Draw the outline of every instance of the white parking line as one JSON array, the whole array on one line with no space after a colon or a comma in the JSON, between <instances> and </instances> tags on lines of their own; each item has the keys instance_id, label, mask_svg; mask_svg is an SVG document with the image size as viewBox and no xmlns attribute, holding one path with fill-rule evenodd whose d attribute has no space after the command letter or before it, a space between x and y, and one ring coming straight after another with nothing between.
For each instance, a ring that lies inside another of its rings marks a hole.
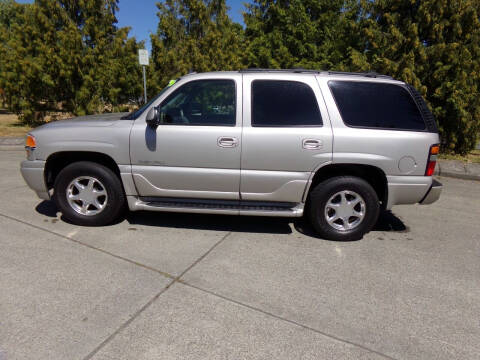
<instances>
[{"instance_id":1,"label":"white parking line","mask_svg":"<svg viewBox=\"0 0 480 360\"><path fill-rule=\"evenodd\" d=\"M344 256L342 252L342 250L339 246L335 246L335 250L337 254L339 257L343 257Z\"/></svg>"},{"instance_id":2,"label":"white parking line","mask_svg":"<svg viewBox=\"0 0 480 360\"><path fill-rule=\"evenodd\" d=\"M72 238L74 236L78 233L78 229L73 229L75 230L70 231L67 235L68 238Z\"/></svg>"}]
</instances>

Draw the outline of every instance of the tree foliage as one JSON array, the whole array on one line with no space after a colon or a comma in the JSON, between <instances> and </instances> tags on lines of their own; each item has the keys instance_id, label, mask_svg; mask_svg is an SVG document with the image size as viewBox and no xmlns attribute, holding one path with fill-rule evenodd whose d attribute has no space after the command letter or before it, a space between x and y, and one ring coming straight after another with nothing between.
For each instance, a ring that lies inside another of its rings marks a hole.
<instances>
[{"instance_id":1,"label":"tree foliage","mask_svg":"<svg viewBox=\"0 0 480 360\"><path fill-rule=\"evenodd\" d=\"M8 104L12 110L21 114L26 122L38 122L48 110L58 109L79 114L87 114L102 110L106 103L114 106L136 98L141 94L140 74L136 56L138 45L134 38L128 38L128 28L117 29L116 24L117 0L37 0L33 5L22 5L2 0L2 8L4 4L14 16L10 16L10 22L2 21L2 26L6 30L1 38L2 70L0 76L0 85L8 96Z\"/></svg>"},{"instance_id":2,"label":"tree foliage","mask_svg":"<svg viewBox=\"0 0 480 360\"><path fill-rule=\"evenodd\" d=\"M350 47L359 40L355 33L356 20L358 16L359 7L357 1L333 0L255 0L247 6L247 11L244 16L246 25L245 34L247 41L246 63L250 66L262 68L291 68L298 67L312 69L341 69Z\"/></svg>"},{"instance_id":3,"label":"tree foliage","mask_svg":"<svg viewBox=\"0 0 480 360\"><path fill-rule=\"evenodd\" d=\"M167 85L169 79L175 78L193 70L198 72L239 69L242 65L241 61L244 47L243 32L241 25L232 22L228 15L225 0L167 0L157 3L159 21L157 33L151 35L153 71L155 75L154 82L157 88Z\"/></svg>"},{"instance_id":4,"label":"tree foliage","mask_svg":"<svg viewBox=\"0 0 480 360\"><path fill-rule=\"evenodd\" d=\"M362 0L358 1L338 0L254 0L245 15L247 46L247 65L257 67L289 68L298 67L329 70L374 71L393 76L414 85L422 92L436 117L442 140L447 150L464 154L475 147L480 129L480 59L479 55L480 47L480 0Z\"/></svg>"},{"instance_id":5,"label":"tree foliage","mask_svg":"<svg viewBox=\"0 0 480 360\"><path fill-rule=\"evenodd\" d=\"M459 153L465 153L475 147L480 129L480 88L480 2L476 0L379 0L371 2L367 0L364 4L366 16L360 22L365 44L351 53L350 66L358 70L374 70L378 72L391 75L414 85L422 92L436 117L442 139L446 149Z\"/></svg>"},{"instance_id":6,"label":"tree foliage","mask_svg":"<svg viewBox=\"0 0 480 360\"><path fill-rule=\"evenodd\" d=\"M227 70L251 67L280 68L298 67L329 70L372 71L390 75L414 85L422 92L437 119L444 148L452 152L465 153L475 147L480 129L480 0L252 0L248 3L244 17L245 26L232 22L227 13L226 0L163 0L158 3L158 27L156 33L151 35L152 59L148 72L150 94L157 91L172 79L191 71ZM0 95L12 110L22 114L25 120L33 121L49 109L61 109L79 114L102 111L107 104L115 106L139 100L142 94L141 69L137 62L137 51L143 44L128 36L128 28L117 28L116 19L119 0L37 0L31 5L20 5L11 0L0 0Z\"/></svg>"}]
</instances>

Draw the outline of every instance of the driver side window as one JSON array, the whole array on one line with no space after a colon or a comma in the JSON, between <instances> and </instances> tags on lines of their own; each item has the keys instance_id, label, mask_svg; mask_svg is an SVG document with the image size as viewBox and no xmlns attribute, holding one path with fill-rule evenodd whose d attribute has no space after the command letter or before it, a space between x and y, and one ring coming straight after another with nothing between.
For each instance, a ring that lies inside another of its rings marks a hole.
<instances>
[{"instance_id":1,"label":"driver side window","mask_svg":"<svg viewBox=\"0 0 480 360\"><path fill-rule=\"evenodd\" d=\"M235 126L236 122L236 106L235 102L236 98L235 82L232 80L199 80L197 81L192 81L182 86L174 92L161 104L160 113L161 123L165 125L184 125L207 126Z\"/></svg>"}]
</instances>

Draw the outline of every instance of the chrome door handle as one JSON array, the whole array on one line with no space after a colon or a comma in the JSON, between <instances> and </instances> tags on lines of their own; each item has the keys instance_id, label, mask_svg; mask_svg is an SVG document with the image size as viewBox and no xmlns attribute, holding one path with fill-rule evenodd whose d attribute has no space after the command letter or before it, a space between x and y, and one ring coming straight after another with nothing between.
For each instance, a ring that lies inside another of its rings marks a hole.
<instances>
[{"instance_id":1,"label":"chrome door handle","mask_svg":"<svg viewBox=\"0 0 480 360\"><path fill-rule=\"evenodd\" d=\"M314 150L320 149L323 147L323 143L321 140L317 139L303 139L302 144L303 149Z\"/></svg>"},{"instance_id":2,"label":"chrome door handle","mask_svg":"<svg viewBox=\"0 0 480 360\"><path fill-rule=\"evenodd\" d=\"M219 137L217 140L217 144L219 147L230 148L236 147L238 144L238 139L234 137Z\"/></svg>"}]
</instances>

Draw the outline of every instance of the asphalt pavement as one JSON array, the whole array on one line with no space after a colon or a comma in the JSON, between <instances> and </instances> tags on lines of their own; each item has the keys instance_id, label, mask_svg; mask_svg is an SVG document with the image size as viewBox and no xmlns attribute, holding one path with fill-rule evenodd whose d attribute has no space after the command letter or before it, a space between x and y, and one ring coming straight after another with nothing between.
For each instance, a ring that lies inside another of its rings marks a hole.
<instances>
[{"instance_id":1,"label":"asphalt pavement","mask_svg":"<svg viewBox=\"0 0 480 360\"><path fill-rule=\"evenodd\" d=\"M18 166L25 154L21 151L0 151L0 359L354 359L479 359L480 348L480 182L440 177L445 189L439 202L428 206L396 206L391 213L383 214L375 229L361 240L352 242L332 242L315 237L310 227L301 220L141 212L128 214L126 219L112 226L93 228L74 226L63 221L52 202L40 200L24 183Z\"/></svg>"}]
</instances>

